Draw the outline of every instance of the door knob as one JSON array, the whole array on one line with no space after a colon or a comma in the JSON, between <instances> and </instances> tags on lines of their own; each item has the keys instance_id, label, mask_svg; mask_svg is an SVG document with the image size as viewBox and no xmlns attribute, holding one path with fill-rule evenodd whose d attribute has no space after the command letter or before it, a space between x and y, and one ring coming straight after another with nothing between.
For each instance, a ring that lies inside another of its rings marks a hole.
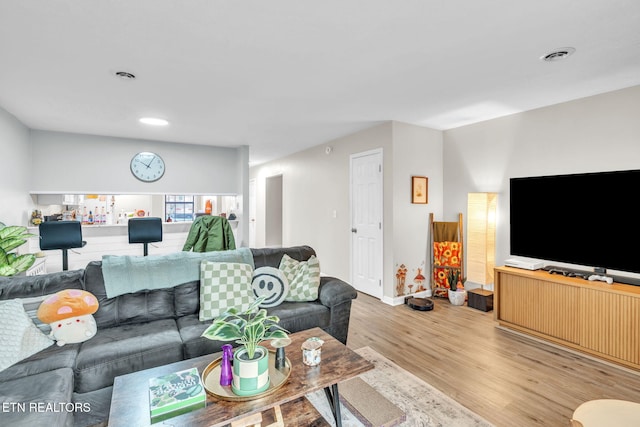
<instances>
[{"instance_id":1,"label":"door knob","mask_svg":"<svg viewBox=\"0 0 640 427\"><path fill-rule=\"evenodd\" d=\"M352 228L351 231L353 233L357 233L357 228Z\"/></svg>"}]
</instances>

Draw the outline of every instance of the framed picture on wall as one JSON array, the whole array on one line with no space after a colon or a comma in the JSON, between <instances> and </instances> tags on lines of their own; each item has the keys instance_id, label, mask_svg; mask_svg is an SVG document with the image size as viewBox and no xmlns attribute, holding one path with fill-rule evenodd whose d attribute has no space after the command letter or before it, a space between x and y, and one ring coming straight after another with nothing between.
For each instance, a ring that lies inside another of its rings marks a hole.
<instances>
[{"instance_id":1,"label":"framed picture on wall","mask_svg":"<svg viewBox=\"0 0 640 427\"><path fill-rule=\"evenodd\" d=\"M411 202L414 204L428 204L428 178L419 176L412 176L411 195Z\"/></svg>"}]
</instances>

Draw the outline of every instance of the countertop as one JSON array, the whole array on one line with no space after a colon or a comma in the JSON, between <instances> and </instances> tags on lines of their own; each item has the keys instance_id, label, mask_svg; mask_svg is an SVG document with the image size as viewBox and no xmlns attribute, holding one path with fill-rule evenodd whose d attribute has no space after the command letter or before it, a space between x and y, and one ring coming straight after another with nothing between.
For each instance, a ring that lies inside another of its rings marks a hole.
<instances>
[{"instance_id":1,"label":"countertop","mask_svg":"<svg viewBox=\"0 0 640 427\"><path fill-rule=\"evenodd\" d=\"M83 236L103 236L128 235L128 224L112 224L96 225L82 224L82 230ZM163 233L176 233L189 232L192 222L163 222ZM36 226L27 227L30 233L35 234L39 234L39 228Z\"/></svg>"}]
</instances>

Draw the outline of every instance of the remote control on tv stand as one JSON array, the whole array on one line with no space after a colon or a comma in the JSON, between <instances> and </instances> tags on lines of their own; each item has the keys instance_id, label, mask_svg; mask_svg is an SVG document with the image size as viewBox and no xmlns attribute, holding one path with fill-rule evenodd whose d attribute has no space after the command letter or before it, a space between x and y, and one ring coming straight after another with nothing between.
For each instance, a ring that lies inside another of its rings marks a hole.
<instances>
[{"instance_id":1,"label":"remote control on tv stand","mask_svg":"<svg viewBox=\"0 0 640 427\"><path fill-rule=\"evenodd\" d=\"M588 277L588 280L591 281L597 280L607 282L608 284L612 284L613 282L613 278L608 276L600 275L593 274Z\"/></svg>"},{"instance_id":2,"label":"remote control on tv stand","mask_svg":"<svg viewBox=\"0 0 640 427\"><path fill-rule=\"evenodd\" d=\"M571 277L580 278L588 281L588 277L593 273L587 272L567 269L554 266L548 266L544 269L550 274L560 274L566 277Z\"/></svg>"}]
</instances>

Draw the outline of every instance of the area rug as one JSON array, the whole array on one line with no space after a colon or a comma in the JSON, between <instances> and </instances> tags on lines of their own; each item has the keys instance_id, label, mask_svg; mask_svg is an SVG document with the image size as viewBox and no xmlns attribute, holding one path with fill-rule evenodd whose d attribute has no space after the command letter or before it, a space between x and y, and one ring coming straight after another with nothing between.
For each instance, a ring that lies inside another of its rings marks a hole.
<instances>
[{"instance_id":1,"label":"area rug","mask_svg":"<svg viewBox=\"0 0 640 427\"><path fill-rule=\"evenodd\" d=\"M360 378L393 404L405 414L405 420L397 425L405 427L491 427L492 424L414 375L403 369L369 347L364 347L354 351L374 364L376 368L361 375ZM320 413L331 425L335 426L331 411L323 390L307 395L307 397ZM366 425L344 405L341 406L343 427L362 427Z\"/></svg>"}]
</instances>

